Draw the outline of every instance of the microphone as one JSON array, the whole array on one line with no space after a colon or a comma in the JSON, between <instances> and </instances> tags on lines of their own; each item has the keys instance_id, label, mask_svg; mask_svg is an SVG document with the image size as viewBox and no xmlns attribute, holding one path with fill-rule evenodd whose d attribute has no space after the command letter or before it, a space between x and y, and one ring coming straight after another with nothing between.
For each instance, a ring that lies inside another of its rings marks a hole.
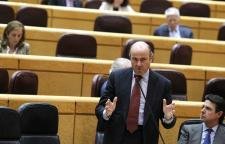
<instances>
[{"instance_id":1,"label":"microphone","mask_svg":"<svg viewBox=\"0 0 225 144\"><path fill-rule=\"evenodd\" d=\"M156 120L154 114L152 110L151 105L150 106L150 113L152 117L154 125L157 131L158 131L163 144L165 144L164 138L163 137L156 122ZM144 97L146 103L146 95L145 95L141 86L139 82L140 81L136 81L140 89L143 96L144 96Z\"/></svg>"}]
</instances>

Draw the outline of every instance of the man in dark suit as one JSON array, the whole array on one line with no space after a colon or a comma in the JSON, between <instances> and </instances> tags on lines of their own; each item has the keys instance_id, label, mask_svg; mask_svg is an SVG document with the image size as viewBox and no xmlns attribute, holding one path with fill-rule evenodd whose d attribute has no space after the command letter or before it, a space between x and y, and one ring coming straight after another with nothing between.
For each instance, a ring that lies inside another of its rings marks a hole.
<instances>
[{"instance_id":1,"label":"man in dark suit","mask_svg":"<svg viewBox=\"0 0 225 144\"><path fill-rule=\"evenodd\" d=\"M205 96L205 101L202 108L200 117L203 122L202 123L194 124L183 125L181 129L181 133L179 139L178 144L225 144L225 125L223 124L224 116L225 102L223 98L217 95L209 94Z\"/></svg>"},{"instance_id":2,"label":"man in dark suit","mask_svg":"<svg viewBox=\"0 0 225 144\"><path fill-rule=\"evenodd\" d=\"M180 14L178 9L173 7L170 8L168 8L165 12L167 24L163 24L154 31L154 35L157 36L175 37L180 38L193 38L193 33L191 29L187 27L180 25L179 24L180 18Z\"/></svg>"},{"instance_id":3,"label":"man in dark suit","mask_svg":"<svg viewBox=\"0 0 225 144\"><path fill-rule=\"evenodd\" d=\"M131 47L130 52L130 56L132 68L128 68L115 71L110 74L104 94L100 99L99 103L96 107L96 115L105 122L104 144L158 144L159 128L159 119L161 119L162 124L165 128L169 128L173 127L176 121L174 114L175 112L174 107L174 103L172 103L171 92L171 85L170 81L165 78L157 73L152 71L150 68L151 61L153 57L153 54L149 45L143 41L139 41L134 43ZM135 96L138 91L139 93L139 98L134 101ZM131 111L131 109L138 106L135 110Z\"/></svg>"},{"instance_id":4,"label":"man in dark suit","mask_svg":"<svg viewBox=\"0 0 225 144\"><path fill-rule=\"evenodd\" d=\"M48 0L47 4L50 5L62 6L75 7L82 7L82 1L78 0Z\"/></svg>"}]
</instances>

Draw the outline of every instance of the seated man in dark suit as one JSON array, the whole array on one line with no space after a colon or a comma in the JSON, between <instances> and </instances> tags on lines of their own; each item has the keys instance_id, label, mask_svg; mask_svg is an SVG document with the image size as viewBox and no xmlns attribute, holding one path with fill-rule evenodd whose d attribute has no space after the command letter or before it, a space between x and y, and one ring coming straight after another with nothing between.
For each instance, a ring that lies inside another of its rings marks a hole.
<instances>
[{"instance_id":1,"label":"seated man in dark suit","mask_svg":"<svg viewBox=\"0 0 225 144\"><path fill-rule=\"evenodd\" d=\"M73 7L82 7L82 1L80 0L48 0L47 4L50 5L62 6Z\"/></svg>"},{"instance_id":2,"label":"seated man in dark suit","mask_svg":"<svg viewBox=\"0 0 225 144\"><path fill-rule=\"evenodd\" d=\"M173 7L170 8L168 8L165 12L167 24L163 24L154 31L154 35L157 36L165 36L169 37L184 38L193 38L193 34L191 29L181 25L179 25L180 18L180 14L178 9Z\"/></svg>"},{"instance_id":3,"label":"seated man in dark suit","mask_svg":"<svg viewBox=\"0 0 225 144\"><path fill-rule=\"evenodd\" d=\"M181 133L178 142L178 144L224 144L225 142L225 126L222 124L224 119L225 100L220 96L218 95L209 94L205 96L205 101L202 108L201 112L200 117L203 122L202 123L194 124L183 125L181 128Z\"/></svg>"}]
</instances>

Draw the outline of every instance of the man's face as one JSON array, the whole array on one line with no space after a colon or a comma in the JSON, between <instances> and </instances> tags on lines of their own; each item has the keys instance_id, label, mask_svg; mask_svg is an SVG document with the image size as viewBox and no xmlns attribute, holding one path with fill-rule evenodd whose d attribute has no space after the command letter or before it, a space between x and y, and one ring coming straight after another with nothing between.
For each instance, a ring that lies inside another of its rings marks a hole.
<instances>
[{"instance_id":1,"label":"man's face","mask_svg":"<svg viewBox=\"0 0 225 144\"><path fill-rule=\"evenodd\" d=\"M171 15L167 16L167 20L166 18L168 26L173 30L175 30L176 27L179 23L179 16L175 15Z\"/></svg>"},{"instance_id":2,"label":"man's face","mask_svg":"<svg viewBox=\"0 0 225 144\"><path fill-rule=\"evenodd\" d=\"M146 73L150 66L151 61L150 56L150 52L147 44L143 42L136 42L136 43L132 45L130 52L130 56L132 67L134 71L137 75L144 75L142 74Z\"/></svg>"},{"instance_id":3,"label":"man's face","mask_svg":"<svg viewBox=\"0 0 225 144\"><path fill-rule=\"evenodd\" d=\"M219 123L219 119L222 114L221 110L220 112L216 112L216 105L210 101L208 100L206 100L203 105L202 109L201 110L200 118L207 124L205 125L209 124L207 125L215 125Z\"/></svg>"}]
</instances>

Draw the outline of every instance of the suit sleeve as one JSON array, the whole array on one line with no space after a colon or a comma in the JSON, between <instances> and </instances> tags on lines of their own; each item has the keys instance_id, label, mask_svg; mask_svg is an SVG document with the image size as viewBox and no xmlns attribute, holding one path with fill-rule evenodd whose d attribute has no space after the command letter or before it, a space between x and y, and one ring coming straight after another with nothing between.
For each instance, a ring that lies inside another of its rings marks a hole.
<instances>
[{"instance_id":1,"label":"suit sleeve","mask_svg":"<svg viewBox=\"0 0 225 144\"><path fill-rule=\"evenodd\" d=\"M190 38L193 38L193 33L191 29L190 32Z\"/></svg>"},{"instance_id":2,"label":"suit sleeve","mask_svg":"<svg viewBox=\"0 0 225 144\"><path fill-rule=\"evenodd\" d=\"M176 144L188 144L188 137L189 139L188 128L187 130L186 126L183 126L181 129L179 134L178 135L178 143Z\"/></svg>"},{"instance_id":3,"label":"suit sleeve","mask_svg":"<svg viewBox=\"0 0 225 144\"><path fill-rule=\"evenodd\" d=\"M158 29L158 27L153 33L154 36L159 36Z\"/></svg>"},{"instance_id":4,"label":"suit sleeve","mask_svg":"<svg viewBox=\"0 0 225 144\"><path fill-rule=\"evenodd\" d=\"M171 82L169 81L167 82L166 83L164 93L164 99L166 99L167 103L167 104L171 104L172 103L171 88L172 90L171 86ZM168 123L164 121L163 122L164 114L162 111L161 120L163 126L165 126L163 127L168 129L171 128L175 125L176 121L176 118L174 114L173 119L170 123Z\"/></svg>"},{"instance_id":5,"label":"suit sleeve","mask_svg":"<svg viewBox=\"0 0 225 144\"><path fill-rule=\"evenodd\" d=\"M99 101L99 102L96 107L95 112L96 115L98 119L103 119L103 112L105 108L105 104L108 99L112 100L111 101L113 100L115 95L114 94L114 73L112 72L109 77L108 82L107 80L106 86L104 92Z\"/></svg>"}]
</instances>

